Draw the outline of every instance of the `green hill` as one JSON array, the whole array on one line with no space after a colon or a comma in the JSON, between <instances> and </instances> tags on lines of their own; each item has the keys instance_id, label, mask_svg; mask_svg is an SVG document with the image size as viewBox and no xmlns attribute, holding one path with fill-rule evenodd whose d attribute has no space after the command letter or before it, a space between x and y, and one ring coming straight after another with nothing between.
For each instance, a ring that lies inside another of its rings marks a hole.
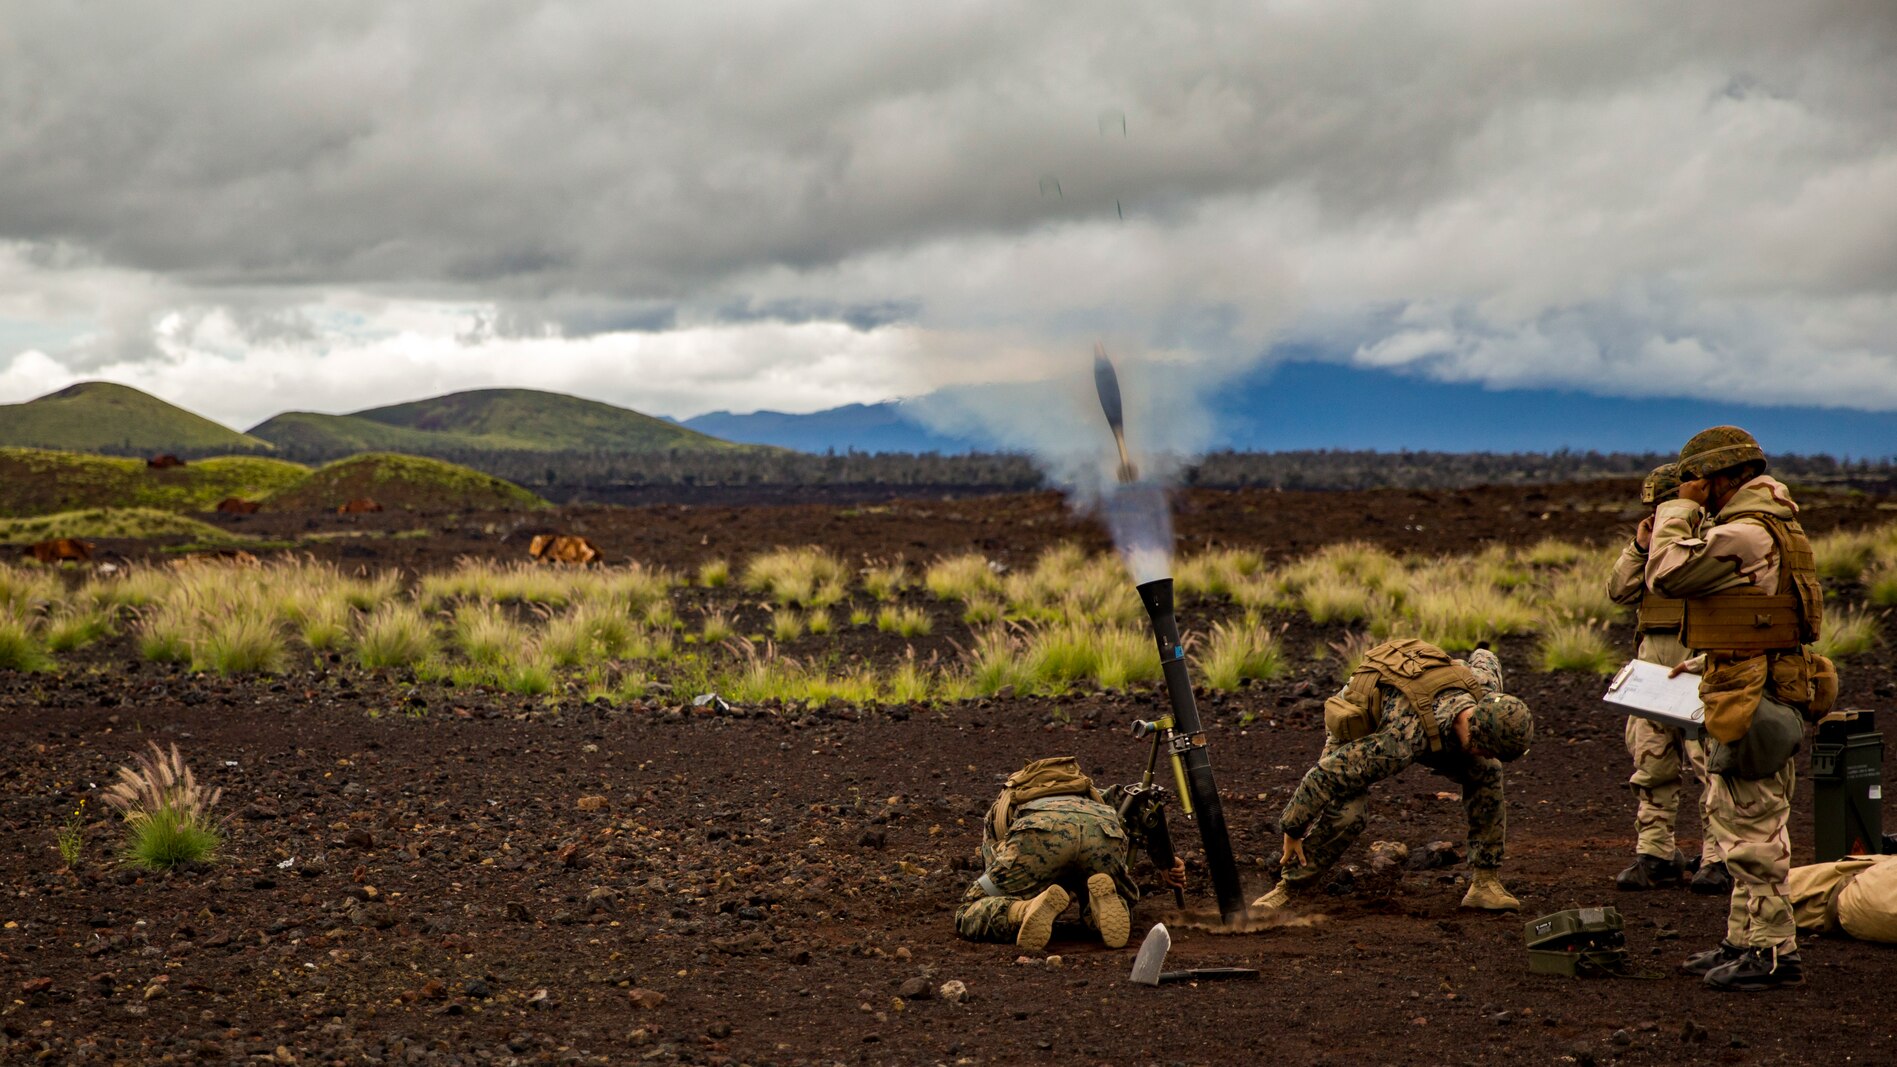
<instances>
[{"instance_id":1,"label":"green hill","mask_svg":"<svg viewBox=\"0 0 1897 1067\"><path fill-rule=\"evenodd\" d=\"M185 466L161 470L147 468L143 460L26 448L0 447L0 516L23 517L94 508L155 508L174 512L209 510L227 496L261 499L299 483L311 476L307 466L264 457L234 456L195 460Z\"/></svg>"},{"instance_id":2,"label":"green hill","mask_svg":"<svg viewBox=\"0 0 1897 1067\"><path fill-rule=\"evenodd\" d=\"M130 387L107 382L83 382L21 404L0 405L0 445L81 451L146 452L271 449L269 442L233 430Z\"/></svg>"},{"instance_id":3,"label":"green hill","mask_svg":"<svg viewBox=\"0 0 1897 1067\"><path fill-rule=\"evenodd\" d=\"M524 389L492 389L470 391L338 416L299 412L281 414L252 428L251 434L297 453L344 453L372 449L428 454L506 451L612 451L616 452L731 451L752 449L624 408L562 394Z\"/></svg>"},{"instance_id":4,"label":"green hill","mask_svg":"<svg viewBox=\"0 0 1897 1067\"><path fill-rule=\"evenodd\" d=\"M538 508L547 506L545 501L514 484L461 466L425 457L384 453L369 453L329 463L311 472L306 479L263 500L266 511L331 510L354 499L369 498L389 509L425 511Z\"/></svg>"}]
</instances>

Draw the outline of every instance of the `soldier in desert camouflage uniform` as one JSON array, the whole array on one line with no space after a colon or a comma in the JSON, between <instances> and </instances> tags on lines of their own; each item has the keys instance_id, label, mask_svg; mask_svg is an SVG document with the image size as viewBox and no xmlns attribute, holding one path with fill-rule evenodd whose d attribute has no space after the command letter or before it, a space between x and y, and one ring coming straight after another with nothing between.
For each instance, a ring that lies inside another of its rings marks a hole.
<instances>
[{"instance_id":1,"label":"soldier in desert camouflage uniform","mask_svg":"<svg viewBox=\"0 0 1897 1067\"><path fill-rule=\"evenodd\" d=\"M1765 475L1766 457L1756 441L1742 429L1725 425L1696 434L1682 450L1680 499L1659 505L1646 570L1647 585L1658 595L1686 600L1682 639L1697 656L1682 667L1701 674L1711 791L1709 828L1724 853L1733 884L1725 938L1719 946L1689 958L1682 967L1721 991L1754 991L1799 984L1804 979L1787 883L1791 854L1788 819L1795 782L1795 752L1803 732L1802 714L1822 714L1835 695L1836 675L1829 662L1804 647L1817 636L1822 622L1822 595L1810 546L1797 520L1798 508L1784 485Z\"/></svg>"},{"instance_id":2,"label":"soldier in desert camouflage uniform","mask_svg":"<svg viewBox=\"0 0 1897 1067\"><path fill-rule=\"evenodd\" d=\"M1506 831L1502 764L1525 753L1533 734L1532 717L1520 699L1505 694L1502 667L1494 652L1479 647L1464 663L1421 641L1397 641L1371 649L1349 685L1326 705L1327 739L1317 764L1305 774L1283 811L1284 857L1280 882L1251 906L1260 909L1280 908L1316 885L1364 830L1370 786L1419 763L1461 784L1469 829L1469 860L1474 876L1461 906L1485 910L1513 910L1521 906L1499 881ZM1363 707L1365 694L1378 708L1371 721L1350 728L1350 702ZM1426 697L1398 686L1432 678L1434 694ZM1420 666L1404 670L1405 660ZM1376 670L1378 661L1394 666ZM1430 705L1419 715L1419 702Z\"/></svg>"},{"instance_id":3,"label":"soldier in desert camouflage uniform","mask_svg":"<svg viewBox=\"0 0 1897 1067\"><path fill-rule=\"evenodd\" d=\"M1624 740L1635 767L1629 782L1636 799L1636 861L1617 875L1616 886L1634 892L1682 883L1686 867L1676 845L1675 822L1683 786L1682 767L1690 767L1701 789L1702 839L1700 867L1690 881L1694 893L1723 894L1730 890L1730 879L1714 835L1708 829L1710 796L1703 747L1699 739L1685 737L1683 731L1639 716L1628 716ZM1645 517L1618 557L1607 587L1614 603L1637 606L1638 659L1674 668L1688 657L1680 638L1683 603L1659 597L1647 589L1645 573L1653 524L1652 513ZM1642 486L1642 503L1654 507L1677 497L1680 480L1677 464L1668 463L1652 471Z\"/></svg>"},{"instance_id":4,"label":"soldier in desert camouflage uniform","mask_svg":"<svg viewBox=\"0 0 1897 1067\"><path fill-rule=\"evenodd\" d=\"M984 872L966 892L954 915L958 935L973 941L1012 942L1025 949L1040 950L1048 942L1055 921L1076 897L1082 901L1083 917L1110 949L1124 947L1130 935L1131 909L1140 892L1126 870L1134 842L1116 809L1108 804L1071 757L1033 761L1014 775L987 815L980 855ZM1184 861L1176 859L1163 877L1168 884L1183 885Z\"/></svg>"}]
</instances>

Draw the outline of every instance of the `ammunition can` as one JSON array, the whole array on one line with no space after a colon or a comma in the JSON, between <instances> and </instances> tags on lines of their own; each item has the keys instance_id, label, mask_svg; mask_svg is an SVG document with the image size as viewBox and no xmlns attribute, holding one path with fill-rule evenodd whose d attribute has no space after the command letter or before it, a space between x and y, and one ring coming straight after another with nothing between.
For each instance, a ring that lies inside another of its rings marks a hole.
<instances>
[{"instance_id":1,"label":"ammunition can","mask_svg":"<svg viewBox=\"0 0 1897 1067\"><path fill-rule=\"evenodd\" d=\"M1857 712L1820 724L1811 751L1811 772L1814 784L1814 845L1816 862L1831 862L1851 854L1876 854L1884 844L1881 813L1883 742L1871 712Z\"/></svg>"}]
</instances>

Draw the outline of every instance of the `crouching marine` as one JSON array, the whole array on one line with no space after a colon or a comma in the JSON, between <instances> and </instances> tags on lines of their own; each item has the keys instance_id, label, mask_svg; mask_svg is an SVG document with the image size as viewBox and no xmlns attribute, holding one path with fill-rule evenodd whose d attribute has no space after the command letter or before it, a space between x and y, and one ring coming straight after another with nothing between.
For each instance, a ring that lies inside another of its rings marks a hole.
<instances>
[{"instance_id":1,"label":"crouching marine","mask_svg":"<svg viewBox=\"0 0 1897 1067\"><path fill-rule=\"evenodd\" d=\"M973 941L1012 942L1026 950L1039 950L1049 942L1055 922L1078 899L1082 919L1110 949L1125 946L1131 934L1131 908L1141 895L1127 868L1135 845L1153 850L1142 830L1145 819L1124 818L1069 756L1032 761L1009 777L986 817L980 855L983 873L965 893L954 915L959 936ZM1162 877L1170 885L1183 885L1184 862L1170 856Z\"/></svg>"}]
</instances>

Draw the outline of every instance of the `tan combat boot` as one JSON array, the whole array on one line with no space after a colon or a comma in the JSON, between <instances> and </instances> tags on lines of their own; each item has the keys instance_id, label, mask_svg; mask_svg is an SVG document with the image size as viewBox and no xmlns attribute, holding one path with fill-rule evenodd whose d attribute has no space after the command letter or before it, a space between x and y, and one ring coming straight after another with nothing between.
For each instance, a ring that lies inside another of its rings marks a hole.
<instances>
[{"instance_id":1,"label":"tan combat boot","mask_svg":"<svg viewBox=\"0 0 1897 1067\"><path fill-rule=\"evenodd\" d=\"M1120 895L1112 877L1105 873L1097 873L1090 876L1087 881L1090 914L1105 946L1114 949L1123 948L1129 940L1131 927L1131 916L1125 901Z\"/></svg>"},{"instance_id":2,"label":"tan combat boot","mask_svg":"<svg viewBox=\"0 0 1897 1067\"><path fill-rule=\"evenodd\" d=\"M1270 891L1251 902L1250 908L1255 911L1266 912L1277 910L1283 908L1289 904L1292 898L1291 892L1287 884L1281 880Z\"/></svg>"},{"instance_id":3,"label":"tan combat boot","mask_svg":"<svg viewBox=\"0 0 1897 1067\"><path fill-rule=\"evenodd\" d=\"M1506 911L1519 910L1521 902L1504 887L1495 871L1490 869L1478 869L1473 872L1471 884L1460 904L1461 908L1491 911Z\"/></svg>"},{"instance_id":4,"label":"tan combat boot","mask_svg":"<svg viewBox=\"0 0 1897 1067\"><path fill-rule=\"evenodd\" d=\"M1045 947L1050 938L1055 919L1069 906L1071 898L1064 889L1057 885L1048 888L1030 900L1012 902L1007 918L1017 927L1016 945L1024 950L1037 951Z\"/></svg>"}]
</instances>

